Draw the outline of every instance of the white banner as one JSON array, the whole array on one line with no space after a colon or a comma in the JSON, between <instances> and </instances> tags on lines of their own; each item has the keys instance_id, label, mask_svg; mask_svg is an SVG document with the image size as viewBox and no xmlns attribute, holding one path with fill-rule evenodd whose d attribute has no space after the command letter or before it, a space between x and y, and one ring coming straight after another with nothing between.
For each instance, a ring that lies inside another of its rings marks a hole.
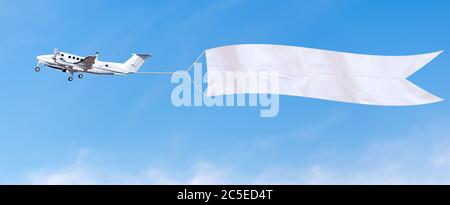
<instances>
[{"instance_id":1,"label":"white banner","mask_svg":"<svg viewBox=\"0 0 450 205\"><path fill-rule=\"evenodd\" d=\"M207 89L207 96L249 93L264 93L298 96L361 104L395 106L416 105L437 102L442 100L411 83L406 78L424 66L441 53L442 51L427 54L404 56L380 56L348 53L290 46L250 44L246 45L235 45L215 48L206 50L208 88ZM271 81L273 77L277 77L276 81ZM233 75L234 79L230 80Z\"/></svg>"}]
</instances>

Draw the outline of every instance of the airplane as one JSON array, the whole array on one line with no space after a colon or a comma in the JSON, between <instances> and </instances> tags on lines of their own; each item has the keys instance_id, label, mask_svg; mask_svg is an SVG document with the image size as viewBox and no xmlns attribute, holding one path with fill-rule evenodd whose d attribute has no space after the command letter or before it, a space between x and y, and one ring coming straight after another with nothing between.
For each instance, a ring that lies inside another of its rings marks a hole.
<instances>
[{"instance_id":1,"label":"airplane","mask_svg":"<svg viewBox=\"0 0 450 205\"><path fill-rule=\"evenodd\" d=\"M127 61L123 63L105 62L97 60L98 52L94 55L83 57L59 51L55 47L53 54L45 55L41 55L37 56L38 63L34 70L37 72L41 71L40 65L42 64L48 67L60 70L68 74L68 81L73 81L73 73L80 73L76 76L80 79L83 78L83 73L86 73L102 75L125 75L138 73L138 70L151 55L145 54L134 54Z\"/></svg>"}]
</instances>

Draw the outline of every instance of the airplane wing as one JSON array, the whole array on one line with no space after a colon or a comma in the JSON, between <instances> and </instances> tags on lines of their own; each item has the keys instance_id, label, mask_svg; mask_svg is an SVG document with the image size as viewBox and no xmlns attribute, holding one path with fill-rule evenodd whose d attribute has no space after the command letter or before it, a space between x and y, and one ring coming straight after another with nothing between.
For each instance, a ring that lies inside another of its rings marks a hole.
<instances>
[{"instance_id":1,"label":"airplane wing","mask_svg":"<svg viewBox=\"0 0 450 205\"><path fill-rule=\"evenodd\" d=\"M96 55L94 56L89 56L80 61L80 62L74 64L80 65L78 66L82 67L85 71L86 70L92 69L92 66L95 62L97 56Z\"/></svg>"}]
</instances>

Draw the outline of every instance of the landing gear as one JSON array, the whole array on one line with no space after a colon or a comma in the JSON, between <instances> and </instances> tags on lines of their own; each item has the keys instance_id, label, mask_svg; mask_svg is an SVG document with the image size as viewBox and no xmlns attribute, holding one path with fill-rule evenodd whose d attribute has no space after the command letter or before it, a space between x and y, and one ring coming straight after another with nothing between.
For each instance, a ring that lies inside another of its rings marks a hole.
<instances>
[{"instance_id":1,"label":"landing gear","mask_svg":"<svg viewBox=\"0 0 450 205\"><path fill-rule=\"evenodd\" d=\"M67 79L69 80L67 81L73 81L74 77L73 79L73 72L69 71L65 69L62 69L69 75Z\"/></svg>"},{"instance_id":2,"label":"landing gear","mask_svg":"<svg viewBox=\"0 0 450 205\"><path fill-rule=\"evenodd\" d=\"M78 74L78 78L81 79L83 78L83 74Z\"/></svg>"},{"instance_id":3,"label":"landing gear","mask_svg":"<svg viewBox=\"0 0 450 205\"><path fill-rule=\"evenodd\" d=\"M34 67L35 72L39 72L40 70L40 61L38 61L35 68Z\"/></svg>"}]
</instances>

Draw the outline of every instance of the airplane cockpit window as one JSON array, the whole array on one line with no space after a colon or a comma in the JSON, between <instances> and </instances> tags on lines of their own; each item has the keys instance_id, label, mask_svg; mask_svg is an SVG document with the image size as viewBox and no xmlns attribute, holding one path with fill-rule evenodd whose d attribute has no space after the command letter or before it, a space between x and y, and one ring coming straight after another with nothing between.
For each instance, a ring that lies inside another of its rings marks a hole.
<instances>
[{"instance_id":1,"label":"airplane cockpit window","mask_svg":"<svg viewBox=\"0 0 450 205\"><path fill-rule=\"evenodd\" d=\"M61 56L64 57L64 54L61 53Z\"/></svg>"}]
</instances>

